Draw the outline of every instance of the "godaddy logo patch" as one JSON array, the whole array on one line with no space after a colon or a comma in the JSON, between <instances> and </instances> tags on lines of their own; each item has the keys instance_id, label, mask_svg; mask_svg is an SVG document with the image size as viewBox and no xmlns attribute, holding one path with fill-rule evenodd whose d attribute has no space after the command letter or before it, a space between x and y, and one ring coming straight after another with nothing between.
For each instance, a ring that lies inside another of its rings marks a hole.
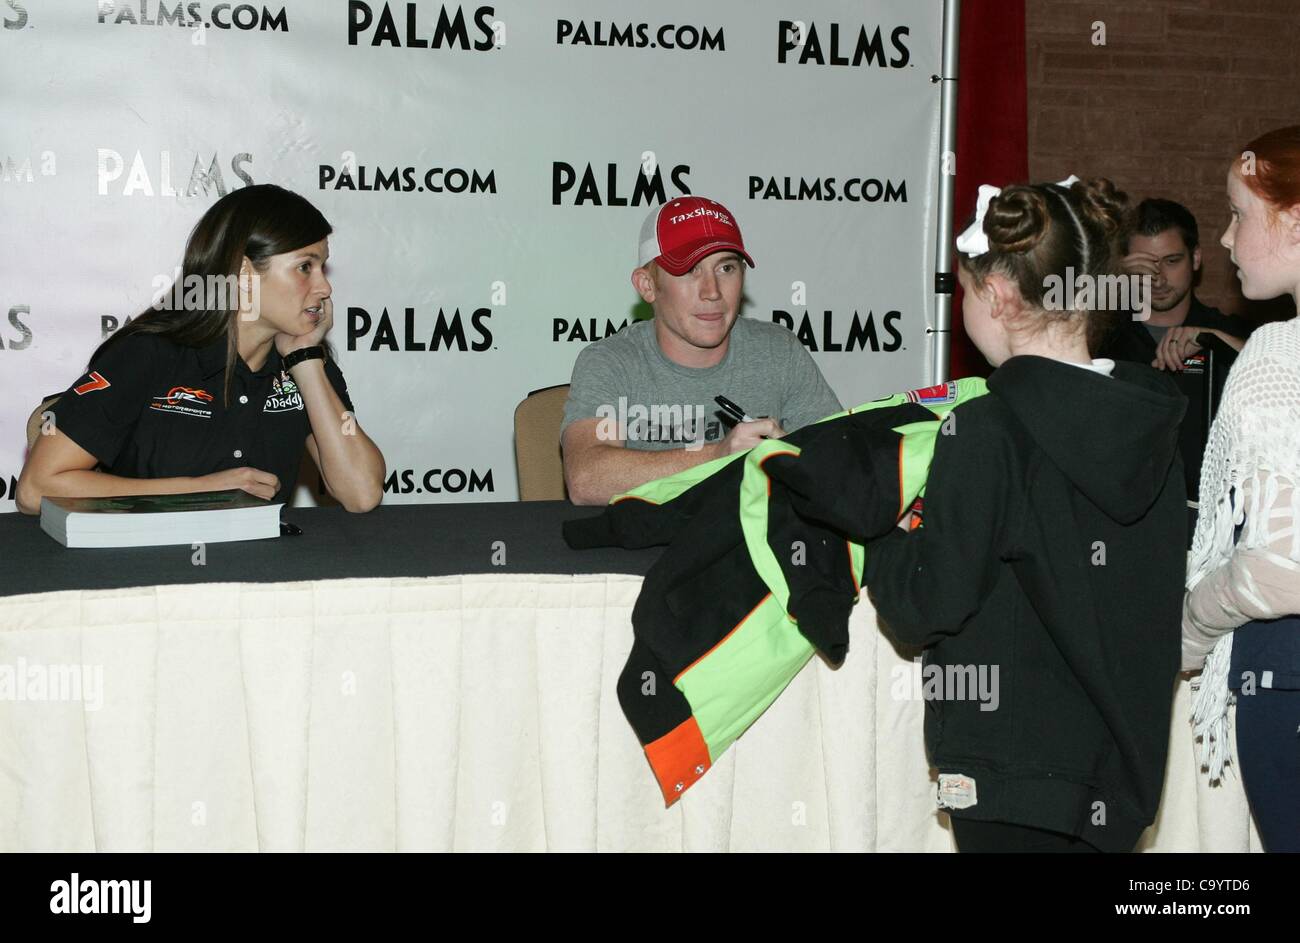
<instances>
[{"instance_id":1,"label":"godaddy logo patch","mask_svg":"<svg viewBox=\"0 0 1300 943\"><path fill-rule=\"evenodd\" d=\"M272 391L265 401L264 413L277 413L305 409L299 390L295 383L283 370L281 376L272 378Z\"/></svg>"}]
</instances>

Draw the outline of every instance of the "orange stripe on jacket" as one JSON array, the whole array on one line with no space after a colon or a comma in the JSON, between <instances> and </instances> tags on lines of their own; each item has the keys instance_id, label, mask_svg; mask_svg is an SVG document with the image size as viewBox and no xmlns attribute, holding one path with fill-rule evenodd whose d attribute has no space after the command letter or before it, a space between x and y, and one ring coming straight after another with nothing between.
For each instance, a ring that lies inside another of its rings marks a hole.
<instances>
[{"instance_id":1,"label":"orange stripe on jacket","mask_svg":"<svg viewBox=\"0 0 1300 943\"><path fill-rule=\"evenodd\" d=\"M695 782L703 776L711 766L708 748L695 719L691 717L662 737L645 746L644 751L659 784L667 806L671 806Z\"/></svg>"}]
</instances>

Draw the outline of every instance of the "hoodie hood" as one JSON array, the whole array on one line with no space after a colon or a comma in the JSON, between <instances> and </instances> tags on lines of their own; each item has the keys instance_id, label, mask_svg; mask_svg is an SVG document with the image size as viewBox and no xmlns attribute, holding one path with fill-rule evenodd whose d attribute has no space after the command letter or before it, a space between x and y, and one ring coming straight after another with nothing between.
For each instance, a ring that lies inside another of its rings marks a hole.
<instances>
[{"instance_id":1,"label":"hoodie hood","mask_svg":"<svg viewBox=\"0 0 1300 943\"><path fill-rule=\"evenodd\" d=\"M988 390L1005 403L1040 448L1070 482L1107 516L1124 525L1141 519L1159 495L1177 451L1179 427L1188 402L1171 379L1146 366L1117 362L1112 377L1039 356L1021 355L1009 359L989 377Z\"/></svg>"}]
</instances>

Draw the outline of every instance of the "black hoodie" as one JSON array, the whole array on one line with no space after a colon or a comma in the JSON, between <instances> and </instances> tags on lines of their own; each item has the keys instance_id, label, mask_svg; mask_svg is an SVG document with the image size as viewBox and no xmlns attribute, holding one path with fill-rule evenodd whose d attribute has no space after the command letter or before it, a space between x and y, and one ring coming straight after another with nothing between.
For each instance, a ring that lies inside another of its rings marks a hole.
<instances>
[{"instance_id":1,"label":"black hoodie","mask_svg":"<svg viewBox=\"0 0 1300 943\"><path fill-rule=\"evenodd\" d=\"M936 447L925 496L923 527L906 534L897 529L866 548L866 582L881 619L901 642L927 646L922 677L972 681L981 669L996 686L996 701L948 683L926 699L926 746L953 815L1018 824L1076 835L1104 850L1128 851L1155 816L1163 784L1173 691L1179 664L1186 537L1185 486L1176 444L1185 401L1171 379L1146 366L1117 362L1112 377L1042 357L1020 356L1007 360L989 379L990 394L956 408Z\"/></svg>"}]
</instances>

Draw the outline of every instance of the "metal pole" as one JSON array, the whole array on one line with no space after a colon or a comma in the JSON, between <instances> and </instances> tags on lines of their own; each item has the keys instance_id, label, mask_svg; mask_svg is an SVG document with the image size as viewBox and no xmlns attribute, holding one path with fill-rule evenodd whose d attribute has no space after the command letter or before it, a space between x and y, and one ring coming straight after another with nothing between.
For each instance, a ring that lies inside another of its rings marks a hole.
<instances>
[{"instance_id":1,"label":"metal pole","mask_svg":"<svg viewBox=\"0 0 1300 943\"><path fill-rule=\"evenodd\" d=\"M931 372L931 384L948 380L951 340L951 305L956 282L952 267L954 186L956 165L958 49L960 32L960 0L944 0L943 10L942 57L941 74L935 77L941 87L940 151L935 266L935 302Z\"/></svg>"}]
</instances>

